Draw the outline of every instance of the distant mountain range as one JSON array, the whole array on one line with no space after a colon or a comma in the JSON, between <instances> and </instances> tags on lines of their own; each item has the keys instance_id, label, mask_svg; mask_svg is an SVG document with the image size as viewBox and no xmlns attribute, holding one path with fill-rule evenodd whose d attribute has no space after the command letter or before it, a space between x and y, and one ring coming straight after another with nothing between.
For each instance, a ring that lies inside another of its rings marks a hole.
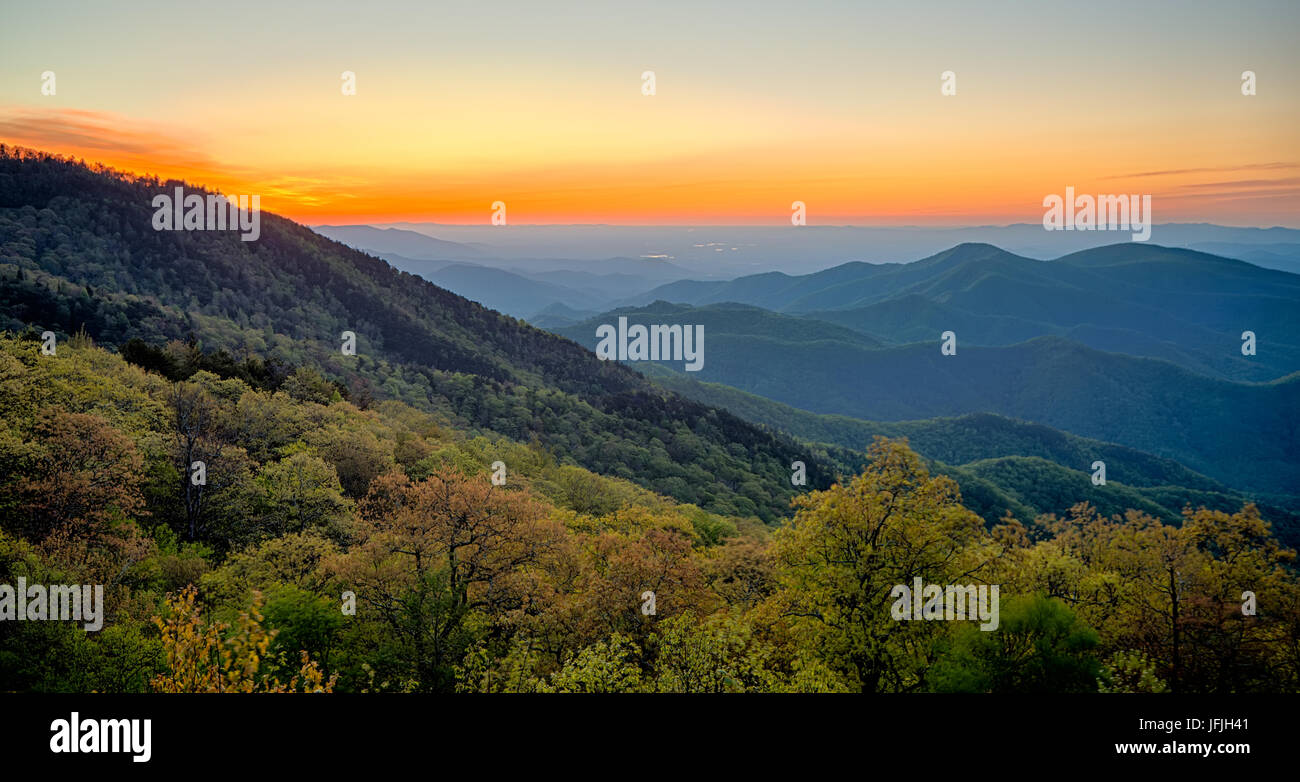
<instances>
[{"instance_id":1,"label":"distant mountain range","mask_svg":"<svg viewBox=\"0 0 1300 782\"><path fill-rule=\"evenodd\" d=\"M632 226L521 226L499 227L398 224L411 227L316 226L314 230L351 246L378 255L402 270L417 274L492 308L530 320L553 304L596 311L659 300L700 302L739 301L775 309L800 311L799 304L751 299L789 279L820 285L835 273L858 277L860 266L912 267L917 248L943 249L973 238L996 241L1000 247L1020 248L1021 259L1054 257L1114 240L1105 231L1064 238L1035 226L957 229L809 227L796 231L766 227L663 227L651 232ZM1156 236L1171 246L1185 246L1264 267L1300 272L1300 230L1166 224L1157 226ZM1008 323L1001 325L997 340L1024 333L1059 333L1103 349L1113 349L1116 338L1142 341L1142 335L1070 334L1068 328L1042 331L1039 324ZM523 280L461 270L456 274L433 280L437 271L456 262L508 271ZM711 290L726 285L726 294L702 298L696 289ZM466 237L466 242L446 241L433 233ZM874 313L865 313L862 329L869 331ZM1162 356L1161 347L1152 345L1144 355ZM627 255L639 248L648 251L642 258ZM770 270L754 275L755 265Z\"/></svg>"},{"instance_id":2,"label":"distant mountain range","mask_svg":"<svg viewBox=\"0 0 1300 782\"><path fill-rule=\"evenodd\" d=\"M555 330L593 348L596 326L627 316L629 323L704 323L707 360L691 379L721 383L804 410L876 421L896 421L989 412L1043 424L1170 458L1234 487L1263 492L1296 493L1300 476L1300 349L1293 343L1300 331L1300 277L1192 251L1130 244L1093 249L1048 262L1022 258L988 245L962 245L913 264L847 264L800 278L771 273L725 282L678 283L656 289L647 296L675 296L693 303L620 308ZM848 327L866 339L858 342L801 321ZM1258 354L1242 356L1241 332L1256 331ZM956 332L957 355L941 354L940 333Z\"/></svg>"},{"instance_id":3,"label":"distant mountain range","mask_svg":"<svg viewBox=\"0 0 1300 782\"><path fill-rule=\"evenodd\" d=\"M616 272L614 266L552 260L542 267L496 259L407 269L451 290L594 347L596 326L625 315L641 322L703 323L709 338L705 370L693 379L719 382L812 412L885 422L991 411L1166 456L1242 490L1291 493L1300 485L1295 449L1296 372L1300 364L1300 276L1213 254L1143 242L1094 247L1044 262L983 243L964 243L909 264L849 262L803 275L769 272L722 280L678 280L656 285L651 275ZM1232 229L1215 226L1166 226L1165 235L1197 239L1221 237L1215 248L1286 258L1289 242L1258 242L1262 238L1290 238L1286 229ZM957 333L959 356L940 356L937 339L944 330ZM1256 333L1257 354L1245 357L1240 350L1244 330ZM658 259L646 261L659 274L679 271ZM1260 446L1244 454L1232 442ZM1253 412L1238 422L1238 409ZM412 259L390 258L405 267Z\"/></svg>"},{"instance_id":4,"label":"distant mountain range","mask_svg":"<svg viewBox=\"0 0 1300 782\"><path fill-rule=\"evenodd\" d=\"M761 274L728 281L681 281L652 289L627 303L661 300L698 305L732 301L836 323L896 344L936 340L943 331L953 330L966 345L1007 345L1044 335L1059 335L1101 350L1170 360L1192 370L1225 379L1269 381L1300 367L1300 276L1194 251L1130 243L1092 249L1047 262L1024 258L989 245L964 244L911 264L846 264L808 275ZM1254 331L1261 347L1252 357L1241 356L1242 331Z\"/></svg>"},{"instance_id":5,"label":"distant mountain range","mask_svg":"<svg viewBox=\"0 0 1300 782\"><path fill-rule=\"evenodd\" d=\"M576 261L560 259L505 259L488 257L485 246L449 242L406 229L323 225L313 227L318 233L387 260L397 268L406 271L502 313L529 319L556 305L592 315L634 292L643 291L690 274L688 270L659 259L617 257L591 261Z\"/></svg>"},{"instance_id":6,"label":"distant mountain range","mask_svg":"<svg viewBox=\"0 0 1300 782\"><path fill-rule=\"evenodd\" d=\"M483 257L485 253L472 245L443 240L412 231L393 228L379 228L367 225L318 225L312 227L316 232L354 247L364 248L376 254L394 254L416 259L446 259L450 260Z\"/></svg>"},{"instance_id":7,"label":"distant mountain range","mask_svg":"<svg viewBox=\"0 0 1300 782\"><path fill-rule=\"evenodd\" d=\"M551 306L559 305L585 311L599 310L608 299L603 296L529 277L503 269L460 263L444 266L421 276L433 283L492 309L519 317L536 314L535 303L539 297L549 301Z\"/></svg>"},{"instance_id":8,"label":"distant mountain range","mask_svg":"<svg viewBox=\"0 0 1300 782\"><path fill-rule=\"evenodd\" d=\"M405 222L376 226L401 229L481 248L484 256L504 261L565 260L571 263L600 261L616 257L656 258L691 271L678 278L725 279L772 270L800 276L853 260L876 263L914 261L963 243L987 243L1026 257L1048 259L1129 239L1127 234L1107 231L1045 231L1040 222L993 226L958 227L805 225L726 226L528 225L454 225ZM1300 229L1280 227L1238 227L1199 223L1157 223L1149 242L1163 246L1202 249L1236 259L1263 251L1262 265L1300 273ZM1200 246L1212 242L1215 249Z\"/></svg>"}]
</instances>

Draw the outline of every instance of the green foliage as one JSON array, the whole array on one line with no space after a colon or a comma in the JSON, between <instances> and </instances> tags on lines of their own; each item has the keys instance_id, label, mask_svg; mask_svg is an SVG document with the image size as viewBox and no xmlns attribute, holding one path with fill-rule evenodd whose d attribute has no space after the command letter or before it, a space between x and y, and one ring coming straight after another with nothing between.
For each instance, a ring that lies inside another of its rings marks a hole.
<instances>
[{"instance_id":1,"label":"green foliage","mask_svg":"<svg viewBox=\"0 0 1300 782\"><path fill-rule=\"evenodd\" d=\"M930 683L934 690L944 692L988 692L1063 693L1095 691L1100 667L1093 654L1100 642L1097 632L1081 623L1076 615L1059 601L1039 595L1016 596L1002 604L999 628L986 632L970 624L960 625L951 642L951 646L936 662L930 673Z\"/></svg>"},{"instance_id":2,"label":"green foliage","mask_svg":"<svg viewBox=\"0 0 1300 782\"><path fill-rule=\"evenodd\" d=\"M981 519L962 506L954 484L947 478L930 476L918 456L898 443L878 439L869 450L870 466L849 484L801 497L793 521L774 535L774 551L780 570L783 589L779 596L785 613L793 618L795 635L807 654L824 658L851 688L865 692L914 690L920 686L941 622L898 622L891 617L889 595L896 584L910 584L917 576L928 582L944 584L979 576L992 554Z\"/></svg>"},{"instance_id":3,"label":"green foliage","mask_svg":"<svg viewBox=\"0 0 1300 782\"><path fill-rule=\"evenodd\" d=\"M549 684L544 686L544 691L568 693L627 693L640 691L643 687L641 672L638 662L641 652L637 645L625 637L616 633L607 642L602 640L582 650L553 675Z\"/></svg>"},{"instance_id":4,"label":"green foliage","mask_svg":"<svg viewBox=\"0 0 1300 782\"><path fill-rule=\"evenodd\" d=\"M1139 506L1171 522L1179 521L1184 506L1207 507L1231 512L1257 496L1233 490L1170 459L1115 444L1081 437L1046 426L984 413L915 421L886 422L861 420L841 415L814 414L716 383L704 383L672 372L649 372L659 384L698 401L727 409L743 418L818 443L825 458L847 471L855 471L862 465L852 449L876 436L907 439L910 446L930 461L933 472L947 475L958 483L966 504L992 525L1008 512L1026 524L1040 514L1064 514L1079 496L1065 487L1080 484L1068 473L1087 470L1095 459L1107 463L1110 480L1123 484L1122 497L1100 488L1108 513ZM1279 537L1292 545L1300 545L1300 497L1290 494L1258 495L1257 502L1276 521ZM1055 466L1040 465L1042 484L1008 458L1021 457L1052 462Z\"/></svg>"},{"instance_id":5,"label":"green foliage","mask_svg":"<svg viewBox=\"0 0 1300 782\"><path fill-rule=\"evenodd\" d=\"M281 388L292 397L297 400L327 405L342 398L337 389L314 368L308 366L298 368L284 380Z\"/></svg>"},{"instance_id":6,"label":"green foliage","mask_svg":"<svg viewBox=\"0 0 1300 782\"><path fill-rule=\"evenodd\" d=\"M776 652L769 645L755 638L753 628L747 623L724 614L706 622L688 612L661 623L658 629L654 683L657 692L698 693L755 692L773 691L782 683L779 676L770 666Z\"/></svg>"},{"instance_id":7,"label":"green foliage","mask_svg":"<svg viewBox=\"0 0 1300 782\"><path fill-rule=\"evenodd\" d=\"M1157 676L1155 664L1143 653L1138 651L1117 651L1110 656L1102 670L1098 682L1098 691L1104 693L1162 693L1168 691L1168 685Z\"/></svg>"},{"instance_id":8,"label":"green foliage","mask_svg":"<svg viewBox=\"0 0 1300 782\"><path fill-rule=\"evenodd\" d=\"M263 467L255 480L260 491L257 526L261 535L278 537L288 533L309 531L338 539L343 538L346 522L350 515L349 502L343 498L342 488L333 465L306 452L299 451Z\"/></svg>"}]
</instances>

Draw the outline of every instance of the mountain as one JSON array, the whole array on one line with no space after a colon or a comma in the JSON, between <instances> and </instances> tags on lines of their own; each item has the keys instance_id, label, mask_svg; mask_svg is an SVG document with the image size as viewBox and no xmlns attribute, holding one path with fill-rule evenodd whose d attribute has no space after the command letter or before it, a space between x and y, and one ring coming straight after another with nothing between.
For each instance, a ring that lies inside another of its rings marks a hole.
<instances>
[{"instance_id":1,"label":"mountain","mask_svg":"<svg viewBox=\"0 0 1300 782\"><path fill-rule=\"evenodd\" d=\"M986 412L1041 423L1077 434L1133 447L1172 459L1236 488L1270 492L1293 492L1300 481L1300 372L1266 383L1239 383L1198 375L1169 362L1099 351L1059 337L1040 337L1004 347L959 346L956 355L942 355L938 341L885 347L840 337L824 338L809 320L747 310L744 328L723 326L734 305L693 308L663 304L630 318L629 324L684 323L705 325L705 362L692 379L726 384L809 412L840 414L860 419L898 421ZM558 331L594 349L596 327L630 311L620 309ZM667 361L664 366L679 372L683 365Z\"/></svg>"},{"instance_id":2,"label":"mountain","mask_svg":"<svg viewBox=\"0 0 1300 782\"><path fill-rule=\"evenodd\" d=\"M576 310L555 302L527 319L536 327L549 330L554 330L573 325L596 315L596 312Z\"/></svg>"},{"instance_id":3,"label":"mountain","mask_svg":"<svg viewBox=\"0 0 1300 782\"><path fill-rule=\"evenodd\" d=\"M808 486L829 486L833 467L824 456L730 414L662 390L628 368L601 360L572 342L492 311L274 214L261 213L261 238L247 243L228 231L155 231L151 225L153 196L183 184L90 169L66 159L0 147L0 328L37 335L48 328L64 339L82 330L99 344L117 346L135 339L157 346L172 340L190 340L198 351L225 351L227 365L249 357L316 367L362 407L385 395L436 413L456 428L537 442L556 458L636 482L687 503L771 522L787 514L793 492L789 464L796 457L808 463ZM344 356L339 349L344 331L356 334L357 356Z\"/></svg>"},{"instance_id":4,"label":"mountain","mask_svg":"<svg viewBox=\"0 0 1300 782\"><path fill-rule=\"evenodd\" d=\"M859 452L876 437L906 438L911 447L934 463L934 468L958 481L965 504L992 522L1009 512L1026 522L1045 512L1063 516L1074 503L1086 500L1107 514L1138 506L1175 523L1186 505L1230 511L1249 501L1257 502L1277 525L1279 536L1300 545L1300 496L1292 489L1286 494L1236 491L1173 460L1111 442L1082 437L1040 424L984 413L920 420L888 422L812 413L721 384L703 382L656 365L641 365L658 384L703 403L727 409L741 417L804 440ZM1107 465L1108 485L1096 486L1091 483L1091 465L1099 459Z\"/></svg>"},{"instance_id":5,"label":"mountain","mask_svg":"<svg viewBox=\"0 0 1300 782\"><path fill-rule=\"evenodd\" d=\"M439 413L455 426L538 442L565 459L712 509L773 520L788 512L790 462L796 454L809 463L811 485L825 485L852 454L809 445L721 410L666 391L629 368L598 360L575 343L522 324L275 215L262 214L262 238L250 243L229 232L156 231L150 226L152 196L180 183L131 178L47 156L5 151L0 159L0 325L13 331L52 330L66 337L81 330L105 345L191 339L204 350L224 349L237 359L254 354L318 367L361 405L384 394ZM961 346L956 356L943 357L934 343L888 346L868 334L811 318L727 303L691 309L660 302L641 315L707 325L708 355L700 380L723 380L808 411L899 421L986 411L1044 424L1175 460L1236 490L1287 492L1297 486L1297 376L1266 383L1233 383L1195 375L1168 363L1095 351L1053 336L1002 347ZM1052 263L1016 259L984 247L963 247L911 270L883 268L892 290L963 290L955 281L969 267ZM1253 296L1254 273L1221 259L1194 257L1186 279L1170 279L1170 296L1208 295L1197 263L1223 279L1238 274L1238 295ZM1113 275L1122 290L1140 270L1114 250L1069 260L1073 275ZM857 282L865 264L839 269L797 292L799 299ZM359 356L343 357L337 348L343 331L357 334ZM1179 254L1164 258L1166 277L1177 277ZM593 320L573 334L590 343ZM1193 476L1172 481L1208 492ZM953 434L954 447L982 436Z\"/></svg>"},{"instance_id":6,"label":"mountain","mask_svg":"<svg viewBox=\"0 0 1300 782\"><path fill-rule=\"evenodd\" d=\"M469 262L429 259L420 259L410 258L396 253L382 252L375 252L374 254L388 262L396 269L426 278L443 268L457 264L466 264Z\"/></svg>"},{"instance_id":7,"label":"mountain","mask_svg":"<svg viewBox=\"0 0 1300 782\"><path fill-rule=\"evenodd\" d=\"M466 244L443 240L413 231L394 228L378 228L366 225L318 225L310 227L318 233L354 248L369 251L376 254L390 253L416 259L461 259L481 257L483 253L479 249Z\"/></svg>"},{"instance_id":8,"label":"mountain","mask_svg":"<svg viewBox=\"0 0 1300 782\"><path fill-rule=\"evenodd\" d=\"M1229 242L1202 242L1189 247L1197 251L1210 253L1244 261L1269 269L1277 269L1300 275L1300 243L1258 244L1236 244Z\"/></svg>"},{"instance_id":9,"label":"mountain","mask_svg":"<svg viewBox=\"0 0 1300 782\"><path fill-rule=\"evenodd\" d=\"M726 335L741 338L752 337L783 341L792 345L803 343L824 343L841 344L846 347L876 348L882 345L880 341L862 333L818 320L788 316L750 305L727 303L698 307L657 301L647 306L620 308L590 318L584 322L556 330L561 334L583 344L594 343L595 328L601 324L616 324L620 317L627 317L630 323L687 323L703 325L709 338ZM761 357L754 357L761 364Z\"/></svg>"},{"instance_id":10,"label":"mountain","mask_svg":"<svg viewBox=\"0 0 1300 782\"><path fill-rule=\"evenodd\" d=\"M1188 245L1189 249L1241 260L1266 268L1275 269L1300 274L1300 243L1244 244L1225 241L1211 241Z\"/></svg>"},{"instance_id":11,"label":"mountain","mask_svg":"<svg viewBox=\"0 0 1300 782\"><path fill-rule=\"evenodd\" d=\"M587 271L564 269L549 271L540 271L510 266L507 270L531 279L553 284L597 296L609 306L616 300L626 297L630 292L645 290L656 287L662 278L622 272L595 273Z\"/></svg>"},{"instance_id":12,"label":"mountain","mask_svg":"<svg viewBox=\"0 0 1300 782\"><path fill-rule=\"evenodd\" d=\"M808 225L804 226L666 225L513 225L508 226L407 223L384 224L483 248L485 255L506 259L566 259L571 262L596 261L617 257L658 257L690 271L665 279L730 279L770 270L801 276L854 260L874 263L915 261L964 243L991 244L1022 256L1043 260L1128 239L1128 232L1094 231L1045 231L1040 221L1010 225L955 227ZM1157 223L1153 228L1151 242L1170 247L1194 247L1209 241L1233 246L1230 250L1214 253L1234 258L1263 245L1300 244L1300 230L1284 228L1249 228L1204 224Z\"/></svg>"},{"instance_id":13,"label":"mountain","mask_svg":"<svg viewBox=\"0 0 1300 782\"><path fill-rule=\"evenodd\" d=\"M934 339L950 329L967 345L1008 345L1045 335L1059 335L1101 350L1168 360L1196 372L1233 380L1268 381L1300 369L1300 276L1189 250L1131 243L1090 249L1051 261L1037 261L982 244L965 244L910 264L846 264L802 277L771 273L722 282L679 282L657 288L633 300L661 299L694 304L734 301L824 320L899 344ZM1248 357L1240 353L1242 331L1253 331L1267 347Z\"/></svg>"},{"instance_id":14,"label":"mountain","mask_svg":"<svg viewBox=\"0 0 1300 782\"><path fill-rule=\"evenodd\" d=\"M808 275L792 276L776 272L747 276L728 281L677 281L640 295L695 304L734 301L786 312L804 312L855 308L907 294L921 295L931 299L969 301L984 285L1017 281L1026 286L1069 287L1086 294L1109 294L1121 300L1172 308L1184 315L1195 314L1199 302L1191 296L1226 293L1235 296L1295 296L1300 289L1300 276L1196 251L1141 243L1123 243L1094 248L1045 261L1019 256L989 244L965 243L923 259L907 263L846 263ZM1165 293L1176 295L1173 303L1161 298ZM1044 309L1037 301L1024 302Z\"/></svg>"},{"instance_id":15,"label":"mountain","mask_svg":"<svg viewBox=\"0 0 1300 782\"><path fill-rule=\"evenodd\" d=\"M322 225L313 227L318 233L389 261L395 268L415 274L468 299L516 317L529 318L555 304L594 312L609 308L617 300L689 273L661 259L617 257L594 261L574 261L562 259L503 259L490 257L491 247L445 241L416 231L397 228Z\"/></svg>"},{"instance_id":16,"label":"mountain","mask_svg":"<svg viewBox=\"0 0 1300 782\"><path fill-rule=\"evenodd\" d=\"M500 269L467 264L452 264L422 275L428 281L484 306L512 316L526 318L554 304L585 310L598 310L608 299L559 285L540 281Z\"/></svg>"},{"instance_id":17,"label":"mountain","mask_svg":"<svg viewBox=\"0 0 1300 782\"><path fill-rule=\"evenodd\" d=\"M778 272L770 272L742 277L729 281L678 281L649 291L635 298L655 298L694 304L703 304L727 301L751 304L779 311L802 312L856 307L898 295L913 285L925 283L953 270L977 266L986 271L1005 267L1009 264L1037 264L1042 262L1018 256L988 244L968 243L959 245L924 259L907 263L879 263L849 262L806 275L793 276Z\"/></svg>"},{"instance_id":18,"label":"mountain","mask_svg":"<svg viewBox=\"0 0 1300 782\"><path fill-rule=\"evenodd\" d=\"M1094 460L1101 459L1130 486L1177 485L1199 490L1225 491L1223 484L1175 461L1125 446L1072 434L1048 426L989 413L974 413L954 417L904 421L871 421L840 415L811 413L724 385L699 381L675 372L662 371L651 373L657 383L693 399L730 410L740 416L809 441L830 444L860 452L875 437L905 437L918 453L946 464L957 465L1009 456L1037 457L1076 469L1087 469Z\"/></svg>"},{"instance_id":19,"label":"mountain","mask_svg":"<svg viewBox=\"0 0 1300 782\"><path fill-rule=\"evenodd\" d=\"M506 314L531 320L533 316L555 306L578 307L589 316L609 307L615 299L629 291L654 287L654 282L646 278L624 274L598 274L570 271L534 272L495 265L488 261L470 262L427 259L415 259L394 253L374 251L374 254L389 262L394 268L426 279L452 292Z\"/></svg>"},{"instance_id":20,"label":"mountain","mask_svg":"<svg viewBox=\"0 0 1300 782\"><path fill-rule=\"evenodd\" d=\"M1223 506L1234 508L1241 506L1242 499L1218 492L1187 492L1181 488L1175 494L1165 494L1159 486L1152 490L1134 487L1110 479L1105 485L1093 485L1089 471L1069 468L1038 457L1009 456L967 463L958 470L989 482L1016 502L1032 508L1037 512L1049 512L1063 517L1068 509L1080 503L1088 502L1105 516L1123 515L1128 510L1137 510L1172 523L1178 523L1185 501L1216 508ZM1280 534L1292 535L1296 530L1296 514L1283 512L1273 518L1282 518Z\"/></svg>"}]
</instances>

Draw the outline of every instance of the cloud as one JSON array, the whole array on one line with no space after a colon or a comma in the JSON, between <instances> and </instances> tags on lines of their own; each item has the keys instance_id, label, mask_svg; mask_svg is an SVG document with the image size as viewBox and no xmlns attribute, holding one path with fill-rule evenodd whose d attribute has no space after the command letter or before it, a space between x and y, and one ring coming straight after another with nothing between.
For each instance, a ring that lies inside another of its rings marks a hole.
<instances>
[{"instance_id":1,"label":"cloud","mask_svg":"<svg viewBox=\"0 0 1300 782\"><path fill-rule=\"evenodd\" d=\"M1243 190L1221 191L1198 193L1186 193L1161 196L1161 200L1178 202L1196 199L1206 199L1228 201L1265 198L1278 201L1289 201L1300 195L1300 188L1294 187L1277 187L1273 188L1252 188Z\"/></svg>"},{"instance_id":2,"label":"cloud","mask_svg":"<svg viewBox=\"0 0 1300 782\"><path fill-rule=\"evenodd\" d=\"M1300 184L1300 177L1290 177L1277 179L1263 179L1228 181L1195 183L1180 185L1179 188L1208 188L1212 187L1231 188L1241 188L1274 187L1284 185L1293 185Z\"/></svg>"},{"instance_id":3,"label":"cloud","mask_svg":"<svg viewBox=\"0 0 1300 782\"><path fill-rule=\"evenodd\" d=\"M217 171L222 167L197 149L202 139L189 138L174 129L160 127L134 121L113 113L63 108L47 110L27 109L0 109L0 138L44 151L86 157L119 165L142 163L149 164L136 170L154 172L159 163L171 168Z\"/></svg>"},{"instance_id":4,"label":"cloud","mask_svg":"<svg viewBox=\"0 0 1300 782\"><path fill-rule=\"evenodd\" d=\"M51 110L0 108L0 141L39 150L100 163L123 172L169 179L179 179L226 193L262 195L265 209L281 206L317 206L341 197L340 188L363 188L366 182L355 177L300 176L284 171L271 172L219 162L201 150L207 141L205 135L159 124L136 121L113 113L67 108Z\"/></svg>"},{"instance_id":5,"label":"cloud","mask_svg":"<svg viewBox=\"0 0 1300 782\"><path fill-rule=\"evenodd\" d=\"M1141 172L1108 176L1101 179L1124 179L1202 173L1214 173L1240 171L1281 170L1300 168L1300 163L1292 162L1272 162L1268 163L1247 164L1236 166L1191 168Z\"/></svg>"}]
</instances>

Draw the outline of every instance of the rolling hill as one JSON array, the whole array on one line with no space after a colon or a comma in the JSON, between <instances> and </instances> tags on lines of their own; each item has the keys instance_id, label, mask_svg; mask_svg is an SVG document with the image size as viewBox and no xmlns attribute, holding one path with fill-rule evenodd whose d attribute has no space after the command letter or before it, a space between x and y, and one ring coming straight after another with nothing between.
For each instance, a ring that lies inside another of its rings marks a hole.
<instances>
[{"instance_id":1,"label":"rolling hill","mask_svg":"<svg viewBox=\"0 0 1300 782\"><path fill-rule=\"evenodd\" d=\"M156 346L171 340L191 341L196 349L317 367L359 404L387 395L445 416L455 427L539 443L560 459L634 481L684 502L773 521L789 512L791 459L807 461L809 486L827 486L834 477L830 463L800 444L719 410L664 391L630 369L600 360L576 344L483 307L283 218L262 212L260 239L250 243L227 231L153 231L152 195L182 184L91 169L66 159L0 147L0 328L33 335L48 329L65 338L82 330L99 344L116 346L135 338ZM357 356L342 356L340 337L347 330L357 335Z\"/></svg>"},{"instance_id":2,"label":"rolling hill","mask_svg":"<svg viewBox=\"0 0 1300 782\"><path fill-rule=\"evenodd\" d=\"M366 225L318 225L311 228L316 232L354 248L368 251L377 254L394 254L413 259L455 260L478 258L485 255L480 249L468 244L444 240L413 231L396 228L379 228Z\"/></svg>"},{"instance_id":3,"label":"rolling hill","mask_svg":"<svg viewBox=\"0 0 1300 782\"><path fill-rule=\"evenodd\" d=\"M1300 497L1294 493L1240 492L1170 459L1128 447L1072 434L1040 424L984 413L922 420L885 422L811 413L718 383L703 382L657 365L642 365L645 372L661 385L703 403L724 408L744 418L814 443L824 443L839 462L848 461L875 437L906 438L913 449L933 462L934 469L950 476L960 484L964 503L991 522L1008 512L1026 522L1045 512L1062 515L1076 502L1086 500L1107 514L1140 507L1175 523L1186 505L1229 511L1254 500L1277 525L1280 536L1300 546ZM1104 486L1091 485L1091 464L1098 459L1107 463L1108 483ZM849 449L847 454L835 452L837 447Z\"/></svg>"},{"instance_id":4,"label":"rolling hill","mask_svg":"<svg viewBox=\"0 0 1300 782\"><path fill-rule=\"evenodd\" d=\"M592 317L581 323L557 331L580 343L593 342L594 330L601 323L615 323L619 317L627 317L630 322L687 323L704 325L708 336L733 336L762 335L794 344L809 343L826 343L848 347L877 348L883 346L881 341L851 329L813 319L793 317L750 305L728 303L696 307L658 301L646 306L622 308Z\"/></svg>"},{"instance_id":5,"label":"rolling hill","mask_svg":"<svg viewBox=\"0 0 1300 782\"><path fill-rule=\"evenodd\" d=\"M679 281L631 298L628 303L662 300L699 305L735 301L835 323L896 344L935 339L942 331L954 330L965 345L1009 345L1039 336L1058 335L1101 350L1168 360L1196 372L1232 380L1272 380L1300 369L1300 276L1191 250L1133 243L1092 248L1048 262L1025 258L986 244L965 244L909 264L850 263L798 278L776 273L743 277L729 282ZM1241 355L1242 331L1255 331L1260 346L1255 356Z\"/></svg>"},{"instance_id":6,"label":"rolling hill","mask_svg":"<svg viewBox=\"0 0 1300 782\"><path fill-rule=\"evenodd\" d=\"M580 291L560 285L528 278L502 269L468 264L452 264L420 276L435 284L484 306L515 317L528 318L548 306L558 305L581 310L598 310L608 301L607 297Z\"/></svg>"},{"instance_id":7,"label":"rolling hill","mask_svg":"<svg viewBox=\"0 0 1300 782\"><path fill-rule=\"evenodd\" d=\"M729 309L721 305L689 309L660 307L634 316L628 323L706 323L706 361L692 379L721 383L807 411L882 421L898 421L988 412L1047 425L1087 437L1122 444L1175 460L1237 489L1292 493L1300 482L1300 372L1269 383L1237 383L1195 374L1170 362L1099 351L1059 337L1040 337L1004 347L959 346L956 356L941 355L938 341L883 347L823 337L817 329L790 327L801 320L750 313L746 330L708 326ZM596 326L629 311L622 309L557 331L594 348Z\"/></svg>"}]
</instances>

